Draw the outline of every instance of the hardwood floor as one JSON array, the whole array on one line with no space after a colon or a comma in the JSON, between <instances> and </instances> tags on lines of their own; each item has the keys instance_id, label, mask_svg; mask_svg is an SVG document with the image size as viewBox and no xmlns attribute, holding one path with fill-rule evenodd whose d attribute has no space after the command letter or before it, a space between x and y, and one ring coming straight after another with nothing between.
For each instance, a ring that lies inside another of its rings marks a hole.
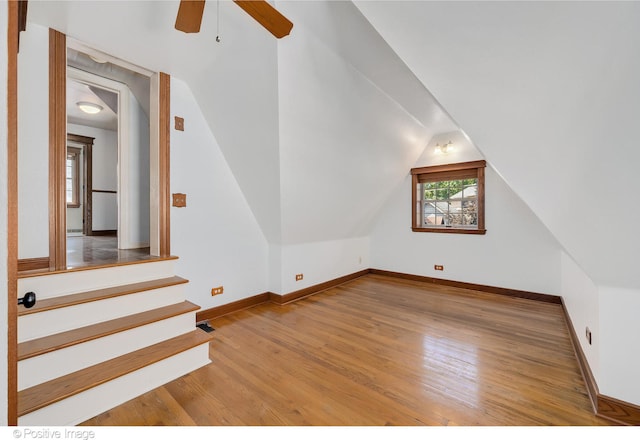
<instances>
[{"instance_id":1,"label":"hardwood floor","mask_svg":"<svg viewBox=\"0 0 640 440\"><path fill-rule=\"evenodd\" d=\"M131 249L118 249L118 239L114 236L67 236L67 269L83 267L139 261L154 259L155 257L149 255L149 248Z\"/></svg>"},{"instance_id":2,"label":"hardwood floor","mask_svg":"<svg viewBox=\"0 0 640 440\"><path fill-rule=\"evenodd\" d=\"M210 352L211 364L87 421L84 425L158 425L247 426L274 425L352 426L485 425L493 426L574 425L606 425L610 422L594 416L569 338L561 307L551 304L374 275L368 275L288 305L265 304L210 321L215 330Z\"/></svg>"}]
</instances>

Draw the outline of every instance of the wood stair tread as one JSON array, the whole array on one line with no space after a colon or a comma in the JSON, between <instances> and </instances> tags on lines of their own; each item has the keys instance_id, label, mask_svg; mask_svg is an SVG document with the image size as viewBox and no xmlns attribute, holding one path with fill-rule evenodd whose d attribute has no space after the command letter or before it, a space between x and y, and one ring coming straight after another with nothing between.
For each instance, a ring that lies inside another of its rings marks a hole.
<instances>
[{"instance_id":1,"label":"wood stair tread","mask_svg":"<svg viewBox=\"0 0 640 440\"><path fill-rule=\"evenodd\" d=\"M199 310L200 307L188 301L183 302L99 323L28 341L18 344L18 361L26 359L71 346L142 326L187 313Z\"/></svg>"},{"instance_id":2,"label":"wood stair tread","mask_svg":"<svg viewBox=\"0 0 640 440\"><path fill-rule=\"evenodd\" d=\"M213 335L199 329L193 331L104 362L26 389L18 393L18 413L19 417L47 406L145 367L200 345L207 343L213 339Z\"/></svg>"},{"instance_id":3,"label":"wood stair tread","mask_svg":"<svg viewBox=\"0 0 640 440\"><path fill-rule=\"evenodd\" d=\"M129 294L187 283L189 280L176 276L171 277L111 287L73 294L56 297L37 301L33 307L28 309L21 305L18 306L18 315L21 316L75 305Z\"/></svg>"}]
</instances>

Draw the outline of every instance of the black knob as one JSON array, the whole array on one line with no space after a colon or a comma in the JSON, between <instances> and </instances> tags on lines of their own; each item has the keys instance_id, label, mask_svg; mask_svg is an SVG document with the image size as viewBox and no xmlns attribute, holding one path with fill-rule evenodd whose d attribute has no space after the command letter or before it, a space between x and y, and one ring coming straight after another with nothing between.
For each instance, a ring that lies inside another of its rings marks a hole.
<instances>
[{"instance_id":1,"label":"black knob","mask_svg":"<svg viewBox=\"0 0 640 440\"><path fill-rule=\"evenodd\" d=\"M18 301L18 305L22 305L26 308L30 308L34 306L36 303L36 294L33 292L27 292L24 296L23 298L19 298Z\"/></svg>"}]
</instances>

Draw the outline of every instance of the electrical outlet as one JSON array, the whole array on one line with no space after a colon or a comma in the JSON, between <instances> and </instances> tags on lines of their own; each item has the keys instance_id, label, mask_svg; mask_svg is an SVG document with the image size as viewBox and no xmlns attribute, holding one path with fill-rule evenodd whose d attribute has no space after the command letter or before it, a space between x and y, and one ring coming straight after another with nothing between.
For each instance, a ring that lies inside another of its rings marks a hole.
<instances>
[{"instance_id":1,"label":"electrical outlet","mask_svg":"<svg viewBox=\"0 0 640 440\"><path fill-rule=\"evenodd\" d=\"M586 329L585 335L587 340L590 346L592 343L592 335L590 330L587 326Z\"/></svg>"},{"instance_id":2,"label":"electrical outlet","mask_svg":"<svg viewBox=\"0 0 640 440\"><path fill-rule=\"evenodd\" d=\"M296 274L295 279L297 280L295 281L299 281L303 279L303 274Z\"/></svg>"},{"instance_id":3,"label":"electrical outlet","mask_svg":"<svg viewBox=\"0 0 640 440\"><path fill-rule=\"evenodd\" d=\"M442 265L434 265L434 270L441 271L445 270L444 269L444 266Z\"/></svg>"},{"instance_id":4,"label":"electrical outlet","mask_svg":"<svg viewBox=\"0 0 640 440\"><path fill-rule=\"evenodd\" d=\"M223 286L218 286L220 287L215 287L211 289L211 295L213 296L217 295L222 294L224 290Z\"/></svg>"}]
</instances>

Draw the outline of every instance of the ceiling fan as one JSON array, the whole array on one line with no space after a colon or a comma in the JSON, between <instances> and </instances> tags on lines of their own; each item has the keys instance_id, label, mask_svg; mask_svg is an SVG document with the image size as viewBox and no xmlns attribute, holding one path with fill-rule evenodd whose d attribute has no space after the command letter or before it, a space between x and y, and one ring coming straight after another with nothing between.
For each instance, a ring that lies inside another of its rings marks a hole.
<instances>
[{"instance_id":1,"label":"ceiling fan","mask_svg":"<svg viewBox=\"0 0 640 440\"><path fill-rule=\"evenodd\" d=\"M286 18L265 0L232 0L278 39L288 36L294 24ZM200 29L205 4L205 0L181 0L175 24L176 29L186 33L198 33Z\"/></svg>"}]
</instances>

